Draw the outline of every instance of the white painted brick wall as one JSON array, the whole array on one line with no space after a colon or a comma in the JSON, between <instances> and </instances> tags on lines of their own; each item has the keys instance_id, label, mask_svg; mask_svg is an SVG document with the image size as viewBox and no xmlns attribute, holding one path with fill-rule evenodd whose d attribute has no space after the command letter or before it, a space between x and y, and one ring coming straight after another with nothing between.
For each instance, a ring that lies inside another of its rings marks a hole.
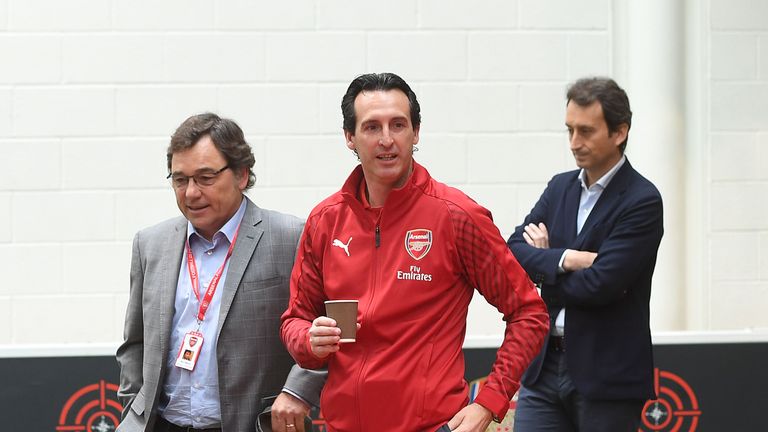
<instances>
[{"instance_id":1,"label":"white painted brick wall","mask_svg":"<svg viewBox=\"0 0 768 432\"><path fill-rule=\"evenodd\" d=\"M462 83L458 84L427 84L421 85L417 93L422 110L422 131L441 132L493 132L512 131L516 129L518 114L517 102L519 93L517 85L507 84L491 84Z\"/></svg>"},{"instance_id":2,"label":"white painted brick wall","mask_svg":"<svg viewBox=\"0 0 768 432\"><path fill-rule=\"evenodd\" d=\"M11 210L11 193L4 193L0 192L0 247L4 243L9 243L12 239Z\"/></svg>"},{"instance_id":3,"label":"white painted brick wall","mask_svg":"<svg viewBox=\"0 0 768 432\"><path fill-rule=\"evenodd\" d=\"M568 80L573 81L586 76L611 76L611 43L609 35L606 31L601 33L572 33L568 35L568 46L567 50L568 60Z\"/></svg>"},{"instance_id":4,"label":"white painted brick wall","mask_svg":"<svg viewBox=\"0 0 768 432\"><path fill-rule=\"evenodd\" d=\"M21 35L9 34L0 34L0 58L2 58L2 67L0 67L0 84L21 83L32 83L43 84L59 82L61 78L61 39L55 36Z\"/></svg>"},{"instance_id":5,"label":"white painted brick wall","mask_svg":"<svg viewBox=\"0 0 768 432\"><path fill-rule=\"evenodd\" d=\"M226 30L271 30L278 29L282 30L309 29L315 28L315 0L299 0L284 2L271 2L267 3L250 0L228 0L215 2L215 25L217 29Z\"/></svg>"},{"instance_id":6,"label":"white painted brick wall","mask_svg":"<svg viewBox=\"0 0 768 432\"><path fill-rule=\"evenodd\" d=\"M386 5L350 0L300 0L288 2L189 0L152 1L148 0L0 0L0 247L0 273L29 276L0 286L0 343L49 343L66 334L66 342L114 342L120 340L127 295L131 239L137 230L180 214L165 179L165 147L175 128L190 114L213 110L241 124L256 155L257 186L248 193L260 206L306 217L310 209L338 187L356 162L343 143L339 102L351 78L368 71L394 71L413 85L422 104L423 123L417 159L439 180L459 187L490 210L506 238L533 206L552 174L574 168L563 128L565 85L586 74L611 75L616 60L612 51L624 28L614 25L611 0L566 1L504 0L469 2L458 0L395 0ZM768 3L754 0L711 0L704 36L706 119L706 214L700 215L707 230L708 327L768 326L757 307L765 296L768 273L768 135ZM492 334L500 331L498 318L480 301L471 306L469 334ZM8 286L23 285L24 291L9 290Z\"/></svg>"},{"instance_id":7,"label":"white painted brick wall","mask_svg":"<svg viewBox=\"0 0 768 432\"><path fill-rule=\"evenodd\" d=\"M12 344L12 333L13 325L11 314L12 309L11 306L11 297L0 297L0 312L3 316L0 316L0 344Z\"/></svg>"},{"instance_id":8,"label":"white painted brick wall","mask_svg":"<svg viewBox=\"0 0 768 432\"><path fill-rule=\"evenodd\" d=\"M134 30L138 31L151 30L163 31L174 30L209 30L214 28L214 0L170 0L159 2L148 0L112 0L112 28L120 30Z\"/></svg>"},{"instance_id":9,"label":"white painted brick wall","mask_svg":"<svg viewBox=\"0 0 768 432\"><path fill-rule=\"evenodd\" d=\"M764 81L768 81L768 34L762 35L759 39L758 51L759 59L758 66L759 64L759 75L760 79Z\"/></svg>"},{"instance_id":10,"label":"white painted brick wall","mask_svg":"<svg viewBox=\"0 0 768 432\"><path fill-rule=\"evenodd\" d=\"M120 329L115 328L114 309L114 295L50 295L28 296L16 296L12 301L12 343L101 343L114 342L117 335L121 334Z\"/></svg>"},{"instance_id":11,"label":"white painted brick wall","mask_svg":"<svg viewBox=\"0 0 768 432\"><path fill-rule=\"evenodd\" d=\"M88 243L66 244L61 247L61 271L60 278L64 294L100 294L113 293L118 295L126 293L126 279L130 272L131 250L131 242L116 242L112 243ZM99 262L98 266L92 265Z\"/></svg>"},{"instance_id":12,"label":"white painted brick wall","mask_svg":"<svg viewBox=\"0 0 768 432\"><path fill-rule=\"evenodd\" d=\"M115 238L119 241L130 241L140 229L153 225L167 219L180 215L175 199L175 195L170 187L160 189L123 191L114 193L115 209Z\"/></svg>"},{"instance_id":13,"label":"white painted brick wall","mask_svg":"<svg viewBox=\"0 0 768 432\"><path fill-rule=\"evenodd\" d=\"M7 0L8 8L8 29L14 31L39 31L43 32L70 31L96 31L109 30L111 23L111 2L100 0L74 0L65 2L54 0ZM143 12L147 15L146 11L152 9L144 9Z\"/></svg>"},{"instance_id":14,"label":"white painted brick wall","mask_svg":"<svg viewBox=\"0 0 768 432\"><path fill-rule=\"evenodd\" d=\"M762 281L768 281L768 232L762 232L759 237L759 259L758 263L759 275L759 279Z\"/></svg>"},{"instance_id":15,"label":"white painted brick wall","mask_svg":"<svg viewBox=\"0 0 768 432\"><path fill-rule=\"evenodd\" d=\"M753 328L764 329L768 324L768 320L765 316L765 297L768 290L768 283L752 282L723 281L712 283L712 302L713 306L710 318L710 328L721 330L739 330Z\"/></svg>"},{"instance_id":16,"label":"white painted brick wall","mask_svg":"<svg viewBox=\"0 0 768 432\"><path fill-rule=\"evenodd\" d=\"M28 295L61 294L63 290L63 282L61 278L62 270L62 245L57 243L43 243L41 244L8 244L0 245L0 259L5 267L6 281L0 289L0 296L21 294Z\"/></svg>"},{"instance_id":17,"label":"white painted brick wall","mask_svg":"<svg viewBox=\"0 0 768 432\"><path fill-rule=\"evenodd\" d=\"M279 82L326 81L345 81L365 70L365 57L361 55L353 55L349 53L365 53L365 35L359 32L331 33L279 33L269 34L266 39L266 48L267 80Z\"/></svg>"},{"instance_id":18,"label":"white painted brick wall","mask_svg":"<svg viewBox=\"0 0 768 432\"><path fill-rule=\"evenodd\" d=\"M95 136L108 135L115 132L115 89L104 87L54 87L20 87L14 90L13 105L13 133L19 137L73 136Z\"/></svg>"},{"instance_id":19,"label":"white painted brick wall","mask_svg":"<svg viewBox=\"0 0 768 432\"><path fill-rule=\"evenodd\" d=\"M110 192L63 192L15 193L12 203L13 238L15 242L53 242L114 240L115 215L114 194Z\"/></svg>"},{"instance_id":20,"label":"white painted brick wall","mask_svg":"<svg viewBox=\"0 0 768 432\"><path fill-rule=\"evenodd\" d=\"M768 131L758 134L757 143L757 155L755 158L758 162L758 166L763 167L768 167ZM764 169L758 169L758 177L762 180L768 180L768 170Z\"/></svg>"},{"instance_id":21,"label":"white painted brick wall","mask_svg":"<svg viewBox=\"0 0 768 432\"><path fill-rule=\"evenodd\" d=\"M536 33L476 33L471 35L469 41L469 74L471 79L478 80L533 80L537 81L554 80L565 80L567 73L567 40L565 33L549 32L538 32Z\"/></svg>"},{"instance_id":22,"label":"white painted brick wall","mask_svg":"<svg viewBox=\"0 0 768 432\"><path fill-rule=\"evenodd\" d=\"M709 159L712 179L716 181L739 180L758 180L766 169L758 157L745 157L745 155L758 155L756 133L716 133L711 135L711 153Z\"/></svg>"},{"instance_id":23,"label":"white painted brick wall","mask_svg":"<svg viewBox=\"0 0 768 432\"><path fill-rule=\"evenodd\" d=\"M330 116L340 117L340 100L346 87L332 86L341 93L334 94L323 86L303 85L274 84L268 85L222 87L218 93L218 102L219 110L222 114L239 122L249 121L243 128L247 134L299 134L340 133L341 120L321 122L320 119ZM176 122L174 128L180 123Z\"/></svg>"},{"instance_id":24,"label":"white painted brick wall","mask_svg":"<svg viewBox=\"0 0 768 432\"><path fill-rule=\"evenodd\" d=\"M65 83L105 83L160 82L163 78L163 44L158 42L158 37L154 35L133 34L129 35L105 33L101 34L88 34L66 35L62 37L62 76Z\"/></svg>"},{"instance_id":25,"label":"white painted brick wall","mask_svg":"<svg viewBox=\"0 0 768 432\"><path fill-rule=\"evenodd\" d=\"M419 137L418 151L414 154L414 158L427 169L432 176L441 182L453 185L467 184L468 178L467 153L468 155L467 140L466 135L442 134L433 134L420 132Z\"/></svg>"},{"instance_id":26,"label":"white painted brick wall","mask_svg":"<svg viewBox=\"0 0 768 432\"><path fill-rule=\"evenodd\" d=\"M417 2L410 0L393 0L387 1L386 5L376 2L371 2L352 0L323 0L315 3L317 14L317 29L364 29L368 30L387 29L398 29L403 30L416 27L417 17L416 19Z\"/></svg>"},{"instance_id":27,"label":"white painted brick wall","mask_svg":"<svg viewBox=\"0 0 768 432\"><path fill-rule=\"evenodd\" d=\"M197 34L184 33L167 35L164 39L164 54L162 63L165 71L163 79L168 82L236 82L263 81L266 75L265 60L265 37L259 34L247 33L213 33ZM157 68L156 64L150 67Z\"/></svg>"},{"instance_id":28,"label":"white painted brick wall","mask_svg":"<svg viewBox=\"0 0 768 432\"><path fill-rule=\"evenodd\" d=\"M217 92L213 86L152 86L121 86L116 89L115 101L116 133L123 136L160 136L167 140L182 121L191 115L216 109Z\"/></svg>"},{"instance_id":29,"label":"white painted brick wall","mask_svg":"<svg viewBox=\"0 0 768 432\"><path fill-rule=\"evenodd\" d=\"M732 82L724 83L716 82L711 85L711 105L712 115L711 124L713 131L767 130L768 126L766 122L768 118L768 82L762 83L748 83Z\"/></svg>"},{"instance_id":30,"label":"white painted brick wall","mask_svg":"<svg viewBox=\"0 0 768 432\"><path fill-rule=\"evenodd\" d=\"M266 181L259 183L277 186L302 187L307 185L318 186L339 187L344 181L349 172L357 165L357 161L352 152L346 147L344 137L340 134L332 136L314 137L271 137L266 140L266 156L264 160Z\"/></svg>"},{"instance_id":31,"label":"white painted brick wall","mask_svg":"<svg viewBox=\"0 0 768 432\"><path fill-rule=\"evenodd\" d=\"M60 144L57 140L0 140L0 151L2 155L0 159L0 191L41 190L59 189L61 185L61 155Z\"/></svg>"},{"instance_id":32,"label":"white painted brick wall","mask_svg":"<svg viewBox=\"0 0 768 432\"><path fill-rule=\"evenodd\" d=\"M519 129L525 131L552 131L563 132L565 128L565 102L566 86L559 84L524 84L520 86L519 101ZM565 135L561 133L561 137L565 139Z\"/></svg>"},{"instance_id":33,"label":"white painted brick wall","mask_svg":"<svg viewBox=\"0 0 768 432\"><path fill-rule=\"evenodd\" d=\"M709 328L768 327L768 316L762 312L768 290L768 263L765 240L768 229L768 169L768 104L765 100L768 95L768 2L741 0L710 0L709 57L709 79L707 87L709 94L709 155L707 159L710 179L709 191L709 294ZM738 309L740 317L733 315Z\"/></svg>"},{"instance_id":34,"label":"white painted brick wall","mask_svg":"<svg viewBox=\"0 0 768 432\"><path fill-rule=\"evenodd\" d=\"M749 230L753 231L768 230L768 182L732 182L728 183L714 183L711 188L711 226L713 231L730 230Z\"/></svg>"},{"instance_id":35,"label":"white painted brick wall","mask_svg":"<svg viewBox=\"0 0 768 432\"><path fill-rule=\"evenodd\" d=\"M751 29L768 30L768 2L760 0L710 0L711 16L712 29L727 29L742 30Z\"/></svg>"},{"instance_id":36,"label":"white painted brick wall","mask_svg":"<svg viewBox=\"0 0 768 432\"><path fill-rule=\"evenodd\" d=\"M150 139L134 138L106 139L86 138L88 139L65 139L61 145L61 152L56 151L57 165L61 165L61 185L67 190L112 189L125 189L146 188L167 189L169 184L165 177L167 173L166 154L168 138L154 138ZM33 169L31 163L27 169Z\"/></svg>"},{"instance_id":37,"label":"white painted brick wall","mask_svg":"<svg viewBox=\"0 0 768 432\"><path fill-rule=\"evenodd\" d=\"M564 170L564 156L567 144L565 136L511 135L487 135L473 134L468 139L469 156L468 161L469 183L513 184L537 182L546 183L556 173Z\"/></svg>"},{"instance_id":38,"label":"white painted brick wall","mask_svg":"<svg viewBox=\"0 0 768 432\"><path fill-rule=\"evenodd\" d=\"M420 27L430 29L468 29L472 30L497 29L513 29L517 27L517 2L513 0L492 0L476 2L469 2L462 0L419 0L419 19Z\"/></svg>"},{"instance_id":39,"label":"white painted brick wall","mask_svg":"<svg viewBox=\"0 0 768 432\"><path fill-rule=\"evenodd\" d=\"M12 91L7 89L0 88L0 138L12 136L12 124L11 120L12 116Z\"/></svg>"},{"instance_id":40,"label":"white painted brick wall","mask_svg":"<svg viewBox=\"0 0 768 432\"><path fill-rule=\"evenodd\" d=\"M746 281L758 279L759 268L758 264L759 252L759 238L750 232L738 232L730 231L713 234L710 243L710 258L712 277L713 281Z\"/></svg>"},{"instance_id":41,"label":"white painted brick wall","mask_svg":"<svg viewBox=\"0 0 768 432\"><path fill-rule=\"evenodd\" d=\"M0 29L5 30L7 29L8 3L8 0L0 0Z\"/></svg>"},{"instance_id":42,"label":"white painted brick wall","mask_svg":"<svg viewBox=\"0 0 768 432\"><path fill-rule=\"evenodd\" d=\"M610 0L589 0L576 2L567 0L551 0L547 1L529 0L519 0L519 9L521 28L556 29L562 28L569 29L606 29L612 16L605 11L610 11L611 4Z\"/></svg>"},{"instance_id":43,"label":"white painted brick wall","mask_svg":"<svg viewBox=\"0 0 768 432\"><path fill-rule=\"evenodd\" d=\"M758 39L755 35L749 34L716 32L712 35L711 44L711 56L710 60L713 79L743 80L751 80L756 78L758 73L757 69L758 53Z\"/></svg>"},{"instance_id":44,"label":"white painted brick wall","mask_svg":"<svg viewBox=\"0 0 768 432\"><path fill-rule=\"evenodd\" d=\"M465 33L449 32L388 32L384 33L380 32L369 35L367 43L368 53L367 71L374 72L395 72L409 82L422 81L463 80L467 78L467 38Z\"/></svg>"}]
</instances>

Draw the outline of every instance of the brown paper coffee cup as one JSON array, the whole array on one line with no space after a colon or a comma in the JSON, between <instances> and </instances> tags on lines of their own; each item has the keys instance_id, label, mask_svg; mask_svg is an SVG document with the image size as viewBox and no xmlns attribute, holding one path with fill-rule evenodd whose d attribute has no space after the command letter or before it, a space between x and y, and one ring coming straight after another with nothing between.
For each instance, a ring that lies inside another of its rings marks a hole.
<instances>
[{"instance_id":1,"label":"brown paper coffee cup","mask_svg":"<svg viewBox=\"0 0 768 432\"><path fill-rule=\"evenodd\" d=\"M349 342L355 342L356 338L358 302L357 300L330 300L325 302L326 312L326 316L333 319L337 322L337 326L341 329L341 337L340 342L344 343Z\"/></svg>"}]
</instances>

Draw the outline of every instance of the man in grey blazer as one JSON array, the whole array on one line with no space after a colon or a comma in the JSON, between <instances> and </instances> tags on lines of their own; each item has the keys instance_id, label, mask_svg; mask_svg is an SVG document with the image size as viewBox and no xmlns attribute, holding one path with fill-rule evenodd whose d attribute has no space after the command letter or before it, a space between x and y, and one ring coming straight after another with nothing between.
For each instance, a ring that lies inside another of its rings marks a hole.
<instances>
[{"instance_id":1,"label":"man in grey blazer","mask_svg":"<svg viewBox=\"0 0 768 432\"><path fill-rule=\"evenodd\" d=\"M290 274L303 224L298 218L259 208L242 193L254 184L254 156L240 128L233 121L209 113L188 117L173 134L167 154L169 177L182 216L140 231L134 238L131 268L131 287L124 328L124 341L116 353L121 369L119 396L125 408L118 431L199 431L252 432L257 430L257 416L271 405L271 426L274 431L303 432L310 404L317 405L325 375L297 368L279 339L280 316L288 304Z\"/></svg>"}]
</instances>

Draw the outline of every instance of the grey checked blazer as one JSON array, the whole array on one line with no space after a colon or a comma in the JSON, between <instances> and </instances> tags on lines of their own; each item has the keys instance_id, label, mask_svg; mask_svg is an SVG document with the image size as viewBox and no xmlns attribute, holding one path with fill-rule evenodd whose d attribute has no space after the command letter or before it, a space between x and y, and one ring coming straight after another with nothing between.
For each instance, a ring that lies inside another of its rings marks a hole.
<instances>
[{"instance_id":1,"label":"grey checked blazer","mask_svg":"<svg viewBox=\"0 0 768 432\"><path fill-rule=\"evenodd\" d=\"M284 386L315 405L319 404L319 394L325 379L324 374L291 367L295 364L281 342L279 332L281 314L286 309L289 295L289 280L303 223L298 218L272 211L261 209L248 200L235 247L229 265L221 299L222 303L218 323L218 342L216 347L222 427L225 432L254 432L258 414L265 408L265 401L278 394ZM176 288L185 242L187 220L181 216L140 231L134 238L131 267L130 294L124 328L124 341L117 351L117 360L121 369L118 395L124 405L123 418L118 430L123 432L152 431L157 415L157 407L167 367Z\"/></svg>"}]
</instances>

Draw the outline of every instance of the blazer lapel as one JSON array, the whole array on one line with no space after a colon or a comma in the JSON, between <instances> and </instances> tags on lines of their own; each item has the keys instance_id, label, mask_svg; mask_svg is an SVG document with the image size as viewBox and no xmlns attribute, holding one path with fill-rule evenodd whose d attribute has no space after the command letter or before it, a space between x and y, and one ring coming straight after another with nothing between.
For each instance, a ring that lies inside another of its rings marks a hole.
<instances>
[{"instance_id":1,"label":"blazer lapel","mask_svg":"<svg viewBox=\"0 0 768 432\"><path fill-rule=\"evenodd\" d=\"M627 160L615 175L599 198L584 224L576 240L576 249L580 248L591 229L601 223L604 219L621 201L621 197L627 189L633 169Z\"/></svg>"},{"instance_id":2,"label":"blazer lapel","mask_svg":"<svg viewBox=\"0 0 768 432\"><path fill-rule=\"evenodd\" d=\"M165 244L163 255L163 280L160 307L160 323L161 327L160 338L160 344L162 351L163 365L166 364L167 357L169 350L169 340L174 313L175 296L177 288L179 271L185 247L185 239L187 231L187 222L185 218L180 218L180 222L174 226L174 229L169 231Z\"/></svg>"},{"instance_id":3,"label":"blazer lapel","mask_svg":"<svg viewBox=\"0 0 768 432\"><path fill-rule=\"evenodd\" d=\"M564 228L564 238L568 244L573 241L576 237L577 226L576 223L581 193L581 188L578 175L579 171L578 170L571 182L567 185L567 189L564 195L564 207L562 224Z\"/></svg>"},{"instance_id":4,"label":"blazer lapel","mask_svg":"<svg viewBox=\"0 0 768 432\"><path fill-rule=\"evenodd\" d=\"M246 210L239 228L238 236L236 242L229 264L226 278L222 293L220 313L217 328L217 336L219 335L225 321L242 278L254 252L264 232L260 224L262 220L260 209L246 197L243 198L247 200L247 205Z\"/></svg>"}]
</instances>

